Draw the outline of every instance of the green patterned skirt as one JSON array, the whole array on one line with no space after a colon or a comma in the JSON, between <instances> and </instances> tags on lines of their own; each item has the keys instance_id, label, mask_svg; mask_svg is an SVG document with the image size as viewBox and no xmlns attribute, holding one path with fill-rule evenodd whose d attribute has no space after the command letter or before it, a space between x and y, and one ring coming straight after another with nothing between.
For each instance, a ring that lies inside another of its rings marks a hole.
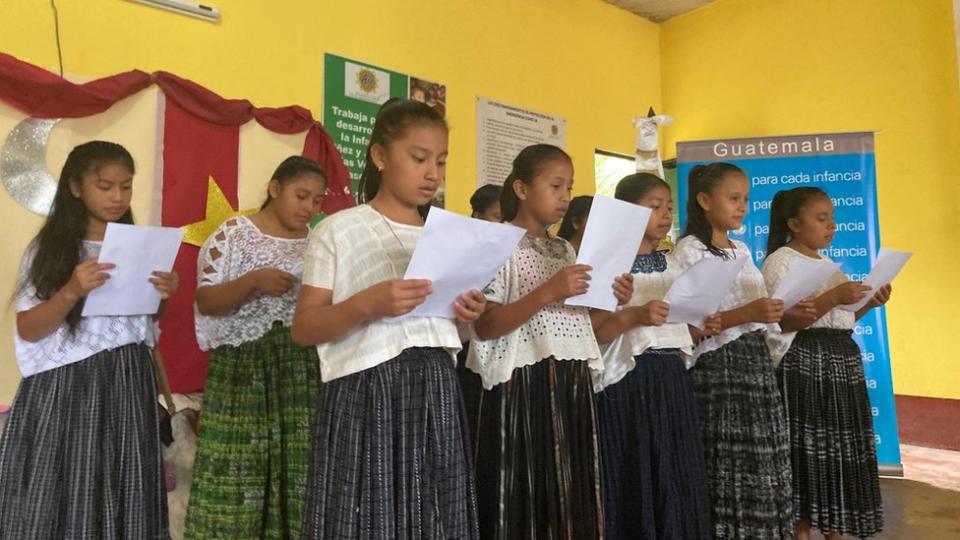
<instances>
[{"instance_id":1,"label":"green patterned skirt","mask_svg":"<svg viewBox=\"0 0 960 540\"><path fill-rule=\"evenodd\" d=\"M200 431L185 533L185 538L251 538L274 539L299 538L309 462L313 418L320 385L319 367L315 349L298 347L291 341L289 328L278 325L262 337L237 347L223 346L212 351L206 382Z\"/></svg>"}]
</instances>

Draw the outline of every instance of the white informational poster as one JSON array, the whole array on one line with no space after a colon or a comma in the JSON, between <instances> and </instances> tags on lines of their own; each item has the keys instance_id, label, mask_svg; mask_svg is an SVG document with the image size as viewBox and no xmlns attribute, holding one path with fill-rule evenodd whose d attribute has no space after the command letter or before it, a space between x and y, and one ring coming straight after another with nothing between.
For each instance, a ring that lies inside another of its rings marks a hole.
<instances>
[{"instance_id":1,"label":"white informational poster","mask_svg":"<svg viewBox=\"0 0 960 540\"><path fill-rule=\"evenodd\" d=\"M548 143L565 149L565 119L551 115L478 97L477 102L477 186L489 184L502 184L511 171L513 160L522 149L533 144Z\"/></svg>"}]
</instances>

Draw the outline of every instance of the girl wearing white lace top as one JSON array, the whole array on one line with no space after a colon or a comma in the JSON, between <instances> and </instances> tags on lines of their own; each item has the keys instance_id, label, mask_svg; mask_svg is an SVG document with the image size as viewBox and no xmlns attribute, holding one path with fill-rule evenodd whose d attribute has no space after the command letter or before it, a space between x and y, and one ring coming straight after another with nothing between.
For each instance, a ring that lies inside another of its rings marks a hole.
<instances>
[{"instance_id":1,"label":"girl wearing white lace top","mask_svg":"<svg viewBox=\"0 0 960 540\"><path fill-rule=\"evenodd\" d=\"M444 119L429 106L412 100L390 100L381 108L375 120L360 186L360 206L333 214L312 230L304 268L304 283L294 319L293 336L298 343L317 345L324 386L318 404L310 475L307 487L303 538L358 537L383 538L477 538L476 494L462 399L453 357L460 347L457 324L451 319L428 317L395 318L411 311L431 293L430 281L402 279L421 233L425 211L444 179L449 134ZM462 294L453 305L458 322L470 323L482 312L486 301L478 290Z\"/></svg>"},{"instance_id":2,"label":"girl wearing white lace top","mask_svg":"<svg viewBox=\"0 0 960 540\"><path fill-rule=\"evenodd\" d=\"M793 496L797 540L808 540L813 525L831 540L846 535L859 538L869 537L882 531L883 519L872 419L864 376L861 351L851 335L856 321L870 310L886 302L890 294L889 285L879 289L868 304L855 313L838 307L859 301L872 292L868 286L849 280L838 271L815 295L815 313L810 316L784 316L781 326L786 334L775 336L773 349L782 359L778 368L778 377L785 400L790 432L793 473ZM825 192L812 186L777 192L771 207L770 232L763 274L769 289L776 289L795 259L828 260L818 252L830 246L836 229L832 202Z\"/></svg>"},{"instance_id":3,"label":"girl wearing white lace top","mask_svg":"<svg viewBox=\"0 0 960 540\"><path fill-rule=\"evenodd\" d=\"M82 317L85 296L108 281L113 264L96 262L108 222L133 224L130 207L135 169L131 155L120 144L94 140L72 149L64 164L49 215L22 258L16 304L15 354L23 375L4 434L0 440L0 538L167 538L169 534L166 495L161 456L156 385L150 350L156 342L155 315ZM151 281L164 300L173 295L179 282L175 273L155 272Z\"/></svg>"},{"instance_id":4,"label":"girl wearing white lace top","mask_svg":"<svg viewBox=\"0 0 960 540\"><path fill-rule=\"evenodd\" d=\"M669 185L657 176L647 173L637 173L621 179L616 188L615 198L650 208L652 213L633 266L634 291L631 300L595 331L603 351L604 371L594 375L594 387L597 391L598 425L603 472L604 515L607 538L611 540L674 538L709 540L713 538L710 520L710 503L702 438L693 384L685 362L693 352L691 329L685 324L666 324L670 306L662 300L681 270L672 257L657 248L672 226L673 202ZM706 333L713 334L719 331L720 315L716 314L704 321Z\"/></svg>"},{"instance_id":5,"label":"girl wearing white lace top","mask_svg":"<svg viewBox=\"0 0 960 540\"><path fill-rule=\"evenodd\" d=\"M793 536L790 471L789 436L782 402L764 335L765 325L779 322L783 314L783 301L768 299L763 278L751 259L746 244L728 238L728 232L740 229L747 210L749 186L746 174L733 164L721 163L694 166L688 176L687 224L674 255L683 270L706 257L748 258L731 291L721 302L721 332L716 336L703 338L695 348L696 365L691 370L701 418L711 498L714 536L718 538L740 538L787 539Z\"/></svg>"},{"instance_id":6,"label":"girl wearing white lace top","mask_svg":"<svg viewBox=\"0 0 960 540\"><path fill-rule=\"evenodd\" d=\"M566 240L549 235L546 227L561 220L569 205L574 171L569 155L555 146L540 144L524 148L516 158L501 194L502 219L529 231L485 291L489 307L476 323L467 365L481 377L484 390L481 399L477 440L477 477L482 538L596 538L602 536L602 513L591 371L603 370L588 308L565 306L562 300L587 291L589 266L575 264L575 252Z\"/></svg>"},{"instance_id":7,"label":"girl wearing white lace top","mask_svg":"<svg viewBox=\"0 0 960 540\"><path fill-rule=\"evenodd\" d=\"M266 200L257 214L228 219L203 243L198 258L195 323L198 345L211 353L204 392L202 421L185 530L188 537L264 538L299 537L303 497L309 460L310 431L319 383L317 361L313 349L295 346L289 334L299 288L303 257L307 244L308 223L320 210L326 186L325 172L313 160L293 155L279 165L268 184Z\"/></svg>"}]
</instances>

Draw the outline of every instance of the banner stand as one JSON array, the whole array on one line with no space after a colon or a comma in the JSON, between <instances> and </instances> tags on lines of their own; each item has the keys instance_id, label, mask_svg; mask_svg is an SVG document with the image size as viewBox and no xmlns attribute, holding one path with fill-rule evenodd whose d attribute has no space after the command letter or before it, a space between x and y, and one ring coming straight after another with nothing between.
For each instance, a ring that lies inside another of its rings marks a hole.
<instances>
[{"instance_id":1,"label":"banner stand","mask_svg":"<svg viewBox=\"0 0 960 540\"><path fill-rule=\"evenodd\" d=\"M861 281L867 276L881 247L877 206L877 191L873 132L858 132L681 142L677 144L678 204L681 224L685 218L685 204L688 189L687 176L694 165L721 161L735 164L745 171L750 185L749 206L742 228L731 236L746 243L758 268L762 265L766 250L771 202L776 192L799 187L817 187L826 192L833 202L837 229L832 245L821 252L840 264L850 280ZM862 351L866 386L870 401L879 469L883 476L903 476L888 346L885 306L868 311L855 325L854 336Z\"/></svg>"}]
</instances>

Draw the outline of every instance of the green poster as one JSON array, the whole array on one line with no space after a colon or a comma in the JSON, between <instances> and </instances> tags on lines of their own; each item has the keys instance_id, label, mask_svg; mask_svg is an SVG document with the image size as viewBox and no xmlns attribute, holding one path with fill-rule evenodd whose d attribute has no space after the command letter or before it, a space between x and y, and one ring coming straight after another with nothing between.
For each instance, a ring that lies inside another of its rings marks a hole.
<instances>
[{"instance_id":1,"label":"green poster","mask_svg":"<svg viewBox=\"0 0 960 540\"><path fill-rule=\"evenodd\" d=\"M325 54L324 65L324 89L323 124L338 148L351 175L352 189L356 192L365 162L365 154L377 112L383 103L393 97L410 98L425 102L441 114L445 114L445 86L361 62L330 54ZM443 207L445 190L441 186L433 205Z\"/></svg>"}]
</instances>

